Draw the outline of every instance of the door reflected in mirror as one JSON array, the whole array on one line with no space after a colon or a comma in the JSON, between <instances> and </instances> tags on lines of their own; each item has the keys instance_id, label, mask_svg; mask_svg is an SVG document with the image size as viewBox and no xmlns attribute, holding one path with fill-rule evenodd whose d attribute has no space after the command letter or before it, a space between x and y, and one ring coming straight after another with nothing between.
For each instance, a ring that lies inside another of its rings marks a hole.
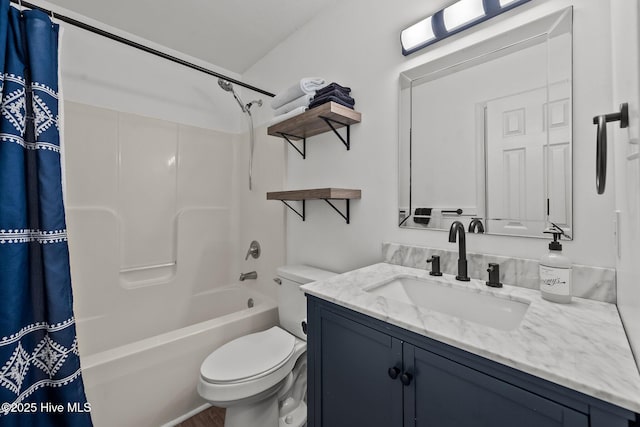
<instances>
[{"instance_id":1,"label":"door reflected in mirror","mask_svg":"<svg viewBox=\"0 0 640 427\"><path fill-rule=\"evenodd\" d=\"M507 235L546 237L542 233L551 221L560 226L568 234L572 234L572 107L571 103L572 55L571 9L567 9L402 73L400 77L400 117L399 222L401 227L448 230L453 221L461 221L476 232Z\"/></svg>"}]
</instances>

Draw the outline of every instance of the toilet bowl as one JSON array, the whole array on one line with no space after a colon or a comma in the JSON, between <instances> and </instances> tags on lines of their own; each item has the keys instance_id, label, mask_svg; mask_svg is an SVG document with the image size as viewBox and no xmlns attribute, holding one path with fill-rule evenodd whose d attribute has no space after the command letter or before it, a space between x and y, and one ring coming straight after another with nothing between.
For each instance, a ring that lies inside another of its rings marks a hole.
<instances>
[{"instance_id":1,"label":"toilet bowl","mask_svg":"<svg viewBox=\"0 0 640 427\"><path fill-rule=\"evenodd\" d=\"M306 319L306 300L299 287L303 284L332 277L334 273L306 266L286 266L278 269L278 301L280 326L275 326L265 331L245 335L226 344L211 353L202 364L197 388L200 396L215 406L226 408L225 427L300 427L306 425L306 338L302 324Z\"/></svg>"}]
</instances>

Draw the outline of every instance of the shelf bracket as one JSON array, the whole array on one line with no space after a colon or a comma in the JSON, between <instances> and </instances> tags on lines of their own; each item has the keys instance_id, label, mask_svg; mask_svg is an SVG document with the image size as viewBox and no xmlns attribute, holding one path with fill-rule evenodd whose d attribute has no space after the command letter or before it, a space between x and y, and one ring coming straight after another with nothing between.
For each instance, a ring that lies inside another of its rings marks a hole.
<instances>
[{"instance_id":1,"label":"shelf bracket","mask_svg":"<svg viewBox=\"0 0 640 427\"><path fill-rule=\"evenodd\" d=\"M305 200L301 200L302 204L302 214L290 205L284 200L281 200L285 205L300 217L301 217L302 221L305 221Z\"/></svg>"},{"instance_id":2,"label":"shelf bracket","mask_svg":"<svg viewBox=\"0 0 640 427\"><path fill-rule=\"evenodd\" d=\"M306 157L306 139L305 137L301 137L280 132L278 134L288 142L302 157L304 160ZM302 150L301 150L294 144L290 138L297 138L302 140L303 142L302 146Z\"/></svg>"},{"instance_id":3,"label":"shelf bracket","mask_svg":"<svg viewBox=\"0 0 640 427\"><path fill-rule=\"evenodd\" d=\"M350 150L350 125L324 116L318 116L323 120L324 120L342 142L345 146L347 150ZM346 127L346 141L343 136L339 134L337 130L334 126L333 123Z\"/></svg>"},{"instance_id":4,"label":"shelf bracket","mask_svg":"<svg viewBox=\"0 0 640 427\"><path fill-rule=\"evenodd\" d=\"M349 199L345 199L346 205L346 214L344 214L333 204L328 200L330 199L322 199L324 200L346 221L346 225L350 223L350 201Z\"/></svg>"}]
</instances>

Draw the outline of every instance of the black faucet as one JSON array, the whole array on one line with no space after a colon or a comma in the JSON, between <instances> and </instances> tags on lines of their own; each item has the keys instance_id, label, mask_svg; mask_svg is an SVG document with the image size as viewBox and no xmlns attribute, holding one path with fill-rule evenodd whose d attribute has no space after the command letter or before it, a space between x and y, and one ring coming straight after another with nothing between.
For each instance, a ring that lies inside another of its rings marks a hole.
<instances>
[{"instance_id":1,"label":"black faucet","mask_svg":"<svg viewBox=\"0 0 640 427\"><path fill-rule=\"evenodd\" d=\"M458 237L459 250L458 267L458 274L456 277L457 280L462 281L470 281L467 270L466 247L466 242L464 225L459 221L454 221L451 226L449 234L449 242L454 243L456 242L456 237Z\"/></svg>"},{"instance_id":2,"label":"black faucet","mask_svg":"<svg viewBox=\"0 0 640 427\"><path fill-rule=\"evenodd\" d=\"M480 218L473 218L469 225L468 231L471 233L477 232L478 233L483 233L485 232L484 227Z\"/></svg>"}]
</instances>

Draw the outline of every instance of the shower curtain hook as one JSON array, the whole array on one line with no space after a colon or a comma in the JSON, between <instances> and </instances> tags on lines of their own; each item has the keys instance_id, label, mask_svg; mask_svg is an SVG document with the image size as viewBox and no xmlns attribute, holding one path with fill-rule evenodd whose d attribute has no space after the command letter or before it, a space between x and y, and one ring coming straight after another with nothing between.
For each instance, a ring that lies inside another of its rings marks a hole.
<instances>
[{"instance_id":1,"label":"shower curtain hook","mask_svg":"<svg viewBox=\"0 0 640 427\"><path fill-rule=\"evenodd\" d=\"M22 1L20 0L18 0L18 4L20 13L20 16L23 16L23 10Z\"/></svg>"}]
</instances>

